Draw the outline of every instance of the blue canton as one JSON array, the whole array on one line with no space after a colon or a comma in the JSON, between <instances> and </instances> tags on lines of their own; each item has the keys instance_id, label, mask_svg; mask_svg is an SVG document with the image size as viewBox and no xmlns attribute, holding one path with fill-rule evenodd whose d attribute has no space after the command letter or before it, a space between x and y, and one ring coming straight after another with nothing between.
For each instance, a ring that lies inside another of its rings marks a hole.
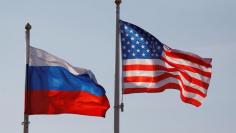
<instances>
[{"instance_id":1,"label":"blue canton","mask_svg":"<svg viewBox=\"0 0 236 133\"><path fill-rule=\"evenodd\" d=\"M125 59L159 59L162 53L163 49L163 44L157 39L152 35L139 27L130 23L120 20L120 25L122 53L122 58Z\"/></svg>"}]
</instances>

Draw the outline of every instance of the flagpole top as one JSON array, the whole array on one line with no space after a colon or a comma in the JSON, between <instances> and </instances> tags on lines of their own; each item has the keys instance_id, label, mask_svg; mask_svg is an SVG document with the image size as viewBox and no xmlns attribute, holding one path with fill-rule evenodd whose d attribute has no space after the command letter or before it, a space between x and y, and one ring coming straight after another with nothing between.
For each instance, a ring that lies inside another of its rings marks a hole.
<instances>
[{"instance_id":1,"label":"flagpole top","mask_svg":"<svg viewBox=\"0 0 236 133\"><path fill-rule=\"evenodd\" d=\"M121 1L122 0L115 0L116 5L120 5Z\"/></svg>"},{"instance_id":2,"label":"flagpole top","mask_svg":"<svg viewBox=\"0 0 236 133\"><path fill-rule=\"evenodd\" d=\"M30 31L32 27L28 22L25 26L25 29L28 31Z\"/></svg>"}]
</instances>

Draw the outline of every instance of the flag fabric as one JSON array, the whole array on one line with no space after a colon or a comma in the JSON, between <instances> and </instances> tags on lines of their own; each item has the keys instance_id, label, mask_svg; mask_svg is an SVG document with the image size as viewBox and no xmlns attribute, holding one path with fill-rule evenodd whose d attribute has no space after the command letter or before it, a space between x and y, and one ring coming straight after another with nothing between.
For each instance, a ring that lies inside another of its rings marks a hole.
<instances>
[{"instance_id":1,"label":"flag fabric","mask_svg":"<svg viewBox=\"0 0 236 133\"><path fill-rule=\"evenodd\" d=\"M65 61L43 50L32 47L30 47L29 58L29 63L27 66L27 87L25 104L25 114L31 115L42 114L61 114L63 113L76 114L105 117L106 111L110 108L109 102L105 94L106 93L103 87L98 84L93 73L89 70L81 68L74 67Z\"/></svg>"},{"instance_id":2,"label":"flag fabric","mask_svg":"<svg viewBox=\"0 0 236 133\"><path fill-rule=\"evenodd\" d=\"M203 100L207 95L207 89L208 89L211 77L211 73L212 67L210 58L203 58L195 54L179 50L173 49L162 43L152 35L139 27L133 24L120 20L121 44L122 53L123 81L123 94L138 93L148 92L146 93L161 92L167 89L176 89L180 91L180 96L183 102L191 104L197 107L201 105Z\"/></svg>"}]
</instances>

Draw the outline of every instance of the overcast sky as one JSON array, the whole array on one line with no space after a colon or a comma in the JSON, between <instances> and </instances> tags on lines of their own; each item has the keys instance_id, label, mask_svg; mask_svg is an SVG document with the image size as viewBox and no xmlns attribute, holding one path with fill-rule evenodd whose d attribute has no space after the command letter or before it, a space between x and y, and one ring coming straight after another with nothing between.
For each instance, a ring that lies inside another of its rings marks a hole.
<instances>
[{"instance_id":1,"label":"overcast sky","mask_svg":"<svg viewBox=\"0 0 236 133\"><path fill-rule=\"evenodd\" d=\"M37 0L0 0L0 57L1 63L0 68L0 133L19 133L23 131L21 124L23 120L24 96L25 56L25 48L24 27L26 22L30 22L32 26L31 35L31 45L45 50L66 60L75 66L91 69L95 74L98 81L106 90L111 106L105 119L101 118L78 115L42 115L30 116L30 133L113 133L113 127L114 71L115 31L115 5L113 0ZM207 97L199 109L191 105L183 103L179 96L179 91L175 90L168 90L162 93L125 95L124 99L125 107L125 112L121 113L121 133L171 133L175 132L180 133L232 133L236 132L236 104L235 71L236 65L235 61L236 45L236 0L180 0L176 1L170 0L124 0L121 5L121 19L131 22L141 27L151 33L161 41L170 47L195 53L203 57L209 57L213 58L213 73Z\"/></svg>"}]
</instances>

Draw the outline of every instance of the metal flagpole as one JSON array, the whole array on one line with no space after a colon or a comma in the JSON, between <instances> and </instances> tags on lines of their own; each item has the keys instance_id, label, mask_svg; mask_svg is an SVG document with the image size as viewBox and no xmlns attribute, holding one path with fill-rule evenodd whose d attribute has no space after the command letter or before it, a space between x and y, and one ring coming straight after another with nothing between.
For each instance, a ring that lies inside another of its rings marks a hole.
<instances>
[{"instance_id":1,"label":"metal flagpole","mask_svg":"<svg viewBox=\"0 0 236 133\"><path fill-rule=\"evenodd\" d=\"M28 133L29 129L28 131L29 123L29 115L27 113L29 112L26 112L26 108L27 109L29 105L28 94L29 96L28 87L27 73L27 69L29 62L29 58L30 42L30 34L31 26L28 22L25 27L26 31L25 30L26 48L26 68L25 83L25 109L24 118L24 122L22 122L22 123L24 127L23 133Z\"/></svg>"},{"instance_id":2,"label":"metal flagpole","mask_svg":"<svg viewBox=\"0 0 236 133\"><path fill-rule=\"evenodd\" d=\"M119 130L120 125L119 127L120 122L119 124L120 118L120 111L119 113L120 109L120 50L119 37L119 33L120 25L119 27L120 15L120 6L121 0L115 0L116 8L116 46L115 69L115 87L114 104L114 133L117 133L121 132Z\"/></svg>"}]
</instances>

